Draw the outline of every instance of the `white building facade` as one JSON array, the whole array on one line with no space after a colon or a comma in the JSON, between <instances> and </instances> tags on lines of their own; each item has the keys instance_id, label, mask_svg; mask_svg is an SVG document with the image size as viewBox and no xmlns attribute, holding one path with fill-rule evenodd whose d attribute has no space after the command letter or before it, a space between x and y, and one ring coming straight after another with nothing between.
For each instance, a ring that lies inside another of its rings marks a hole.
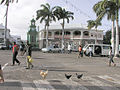
<instances>
[{"instance_id":1,"label":"white building facade","mask_svg":"<svg viewBox=\"0 0 120 90\"><path fill-rule=\"evenodd\" d=\"M76 48L77 50L79 45L85 46L83 45L88 44L94 44L96 39L97 39L97 43L100 44L104 43L103 42L103 30L97 30L97 31L94 29L88 30L87 28L79 27L73 27L69 28L65 27L64 32L64 43L66 49L69 43L70 44L71 44L74 49ZM52 28L50 27L48 31L48 37L49 47L50 45L54 45L57 44L60 48L61 46L62 32L62 28L58 27L54 28L56 27ZM40 31L39 32L39 47L40 49L44 47L45 47L46 41L46 33L44 29Z\"/></svg>"},{"instance_id":2,"label":"white building facade","mask_svg":"<svg viewBox=\"0 0 120 90\"><path fill-rule=\"evenodd\" d=\"M1 23L0 26L0 44L5 44L5 28ZM6 34L6 38L9 43L10 33L10 29L7 29Z\"/></svg>"}]
</instances>

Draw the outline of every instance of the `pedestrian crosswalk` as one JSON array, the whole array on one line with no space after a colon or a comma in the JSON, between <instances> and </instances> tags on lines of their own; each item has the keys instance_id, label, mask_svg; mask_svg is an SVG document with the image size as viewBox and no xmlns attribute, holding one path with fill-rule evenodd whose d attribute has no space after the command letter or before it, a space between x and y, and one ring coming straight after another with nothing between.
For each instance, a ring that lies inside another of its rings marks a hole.
<instances>
[{"instance_id":1,"label":"pedestrian crosswalk","mask_svg":"<svg viewBox=\"0 0 120 90\"><path fill-rule=\"evenodd\" d=\"M7 85L8 84L9 85L8 86L12 85L11 87L16 88L18 89L17 90L119 90L120 90L120 75L116 74L114 75L101 75L87 76L83 76L83 78L82 79L78 79L73 76L71 79L54 79L38 80L33 80L32 82L28 81L20 80L21 81L17 80L19 81L13 81L5 80L8 82L10 83L7 83L6 84L6 85L4 84L5 85L0 84L0 87L3 86L7 86ZM8 89L2 89L4 88L0 89L1 90L10 90ZM16 83L15 85L13 84ZM9 89L12 90L13 90L13 89ZM15 86L16 84L16 87ZM20 88L22 89L19 89ZM15 90L16 90L16 89L14 89Z\"/></svg>"}]
</instances>

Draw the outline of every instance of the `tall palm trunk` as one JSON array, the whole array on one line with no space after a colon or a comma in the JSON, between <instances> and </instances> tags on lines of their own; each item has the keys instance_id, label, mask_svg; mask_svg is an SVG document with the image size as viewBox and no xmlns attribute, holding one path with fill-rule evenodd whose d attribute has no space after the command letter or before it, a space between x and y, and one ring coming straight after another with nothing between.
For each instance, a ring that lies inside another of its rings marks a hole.
<instances>
[{"instance_id":1,"label":"tall palm trunk","mask_svg":"<svg viewBox=\"0 0 120 90\"><path fill-rule=\"evenodd\" d=\"M97 28L95 28L96 32L95 43L96 44L98 44L97 39Z\"/></svg>"},{"instance_id":2,"label":"tall palm trunk","mask_svg":"<svg viewBox=\"0 0 120 90\"><path fill-rule=\"evenodd\" d=\"M61 24L62 26L62 44L61 42L62 46L61 44L63 50L64 48L64 22L65 22L63 18L63 23Z\"/></svg>"},{"instance_id":3,"label":"tall palm trunk","mask_svg":"<svg viewBox=\"0 0 120 90\"><path fill-rule=\"evenodd\" d=\"M115 54L116 58L119 54L119 23L118 25L119 19L119 9L117 9L116 24L116 43Z\"/></svg>"},{"instance_id":4,"label":"tall palm trunk","mask_svg":"<svg viewBox=\"0 0 120 90\"><path fill-rule=\"evenodd\" d=\"M111 42L113 54L115 53L115 47L114 34L114 19L112 22L112 29L111 33L112 31L112 36L111 40L113 40Z\"/></svg>"},{"instance_id":5,"label":"tall palm trunk","mask_svg":"<svg viewBox=\"0 0 120 90\"><path fill-rule=\"evenodd\" d=\"M47 26L46 33L46 49L48 46L48 30L49 26Z\"/></svg>"},{"instance_id":6,"label":"tall palm trunk","mask_svg":"<svg viewBox=\"0 0 120 90\"><path fill-rule=\"evenodd\" d=\"M119 54L119 30L118 19L116 21L116 45L115 52L115 56L118 56Z\"/></svg>"},{"instance_id":7,"label":"tall palm trunk","mask_svg":"<svg viewBox=\"0 0 120 90\"><path fill-rule=\"evenodd\" d=\"M6 12L5 18L6 16L5 21L5 27L4 34L5 38L4 36L4 42L6 46L7 44L7 35L6 37L7 33L6 35L7 29L7 22L8 18L7 20L8 16L8 11L9 5L7 5Z\"/></svg>"}]
</instances>

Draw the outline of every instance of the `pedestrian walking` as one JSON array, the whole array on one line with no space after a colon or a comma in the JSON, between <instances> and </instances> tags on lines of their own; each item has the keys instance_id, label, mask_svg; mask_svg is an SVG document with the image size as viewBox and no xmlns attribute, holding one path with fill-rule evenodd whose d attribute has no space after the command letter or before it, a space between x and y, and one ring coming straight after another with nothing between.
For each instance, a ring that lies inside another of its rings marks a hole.
<instances>
[{"instance_id":1,"label":"pedestrian walking","mask_svg":"<svg viewBox=\"0 0 120 90\"><path fill-rule=\"evenodd\" d=\"M111 61L114 65L115 67L116 65L114 61L113 58L114 55L112 51L112 47L110 47L109 56L109 66L111 66Z\"/></svg>"},{"instance_id":2,"label":"pedestrian walking","mask_svg":"<svg viewBox=\"0 0 120 90\"><path fill-rule=\"evenodd\" d=\"M26 57L27 64L27 68L26 69L34 68L33 67L32 62L30 62L28 56L31 57L32 57L32 46L30 45L28 41L27 40L26 51L27 59Z\"/></svg>"},{"instance_id":3,"label":"pedestrian walking","mask_svg":"<svg viewBox=\"0 0 120 90\"><path fill-rule=\"evenodd\" d=\"M68 54L72 53L71 52L71 44L68 44Z\"/></svg>"},{"instance_id":4,"label":"pedestrian walking","mask_svg":"<svg viewBox=\"0 0 120 90\"><path fill-rule=\"evenodd\" d=\"M93 57L92 56L93 47L91 46L89 46L89 57Z\"/></svg>"},{"instance_id":5,"label":"pedestrian walking","mask_svg":"<svg viewBox=\"0 0 120 90\"><path fill-rule=\"evenodd\" d=\"M82 46L80 44L78 49L79 53L78 58L80 58L80 56L83 57Z\"/></svg>"},{"instance_id":6,"label":"pedestrian walking","mask_svg":"<svg viewBox=\"0 0 120 90\"><path fill-rule=\"evenodd\" d=\"M25 52L25 46L23 42L21 41L20 49L21 53L21 56L23 56Z\"/></svg>"},{"instance_id":7,"label":"pedestrian walking","mask_svg":"<svg viewBox=\"0 0 120 90\"><path fill-rule=\"evenodd\" d=\"M17 58L19 48L17 44L16 43L15 41L13 44L12 53L13 51L13 62L12 66L16 65L15 64L15 62L17 62L19 66L20 64L20 62Z\"/></svg>"}]
</instances>

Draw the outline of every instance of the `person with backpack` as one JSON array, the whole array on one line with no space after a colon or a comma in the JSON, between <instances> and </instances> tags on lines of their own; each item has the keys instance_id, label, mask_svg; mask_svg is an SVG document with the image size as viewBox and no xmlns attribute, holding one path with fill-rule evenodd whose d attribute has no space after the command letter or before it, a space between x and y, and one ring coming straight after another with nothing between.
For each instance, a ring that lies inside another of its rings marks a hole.
<instances>
[{"instance_id":1,"label":"person with backpack","mask_svg":"<svg viewBox=\"0 0 120 90\"><path fill-rule=\"evenodd\" d=\"M16 43L15 41L13 44L12 53L13 51L13 62L12 66L16 65L15 64L15 62L17 62L19 66L20 64L20 62L17 58L19 48L17 44Z\"/></svg>"}]
</instances>

